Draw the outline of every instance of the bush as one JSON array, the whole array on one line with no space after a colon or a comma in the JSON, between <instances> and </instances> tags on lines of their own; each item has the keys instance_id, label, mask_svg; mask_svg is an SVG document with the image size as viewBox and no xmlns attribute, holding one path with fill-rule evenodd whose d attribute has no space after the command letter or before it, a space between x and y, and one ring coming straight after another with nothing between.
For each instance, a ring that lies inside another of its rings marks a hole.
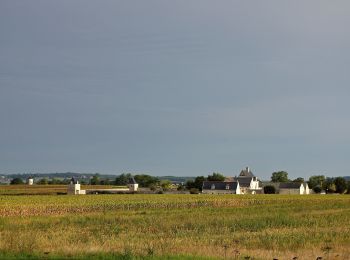
<instances>
[{"instance_id":1,"label":"bush","mask_svg":"<svg viewBox=\"0 0 350 260\"><path fill-rule=\"evenodd\" d=\"M191 188L190 190L190 194L199 194L199 189L195 188Z\"/></svg>"},{"instance_id":2,"label":"bush","mask_svg":"<svg viewBox=\"0 0 350 260\"><path fill-rule=\"evenodd\" d=\"M318 194L321 193L322 189L320 186L317 186L313 188L313 191Z\"/></svg>"},{"instance_id":3,"label":"bush","mask_svg":"<svg viewBox=\"0 0 350 260\"><path fill-rule=\"evenodd\" d=\"M185 186L183 185L179 185L177 188L178 191L184 191L185 190Z\"/></svg>"},{"instance_id":4,"label":"bush","mask_svg":"<svg viewBox=\"0 0 350 260\"><path fill-rule=\"evenodd\" d=\"M20 178L13 178L15 179L11 180L10 184L13 185L24 184L23 180Z\"/></svg>"},{"instance_id":5,"label":"bush","mask_svg":"<svg viewBox=\"0 0 350 260\"><path fill-rule=\"evenodd\" d=\"M336 192L341 194L345 192L347 188L347 184L346 180L342 177L338 177L334 179L334 183L336 187Z\"/></svg>"},{"instance_id":6,"label":"bush","mask_svg":"<svg viewBox=\"0 0 350 260\"><path fill-rule=\"evenodd\" d=\"M47 185L48 184L48 180L45 178L40 179L37 183L37 184L42 185Z\"/></svg>"},{"instance_id":7,"label":"bush","mask_svg":"<svg viewBox=\"0 0 350 260\"><path fill-rule=\"evenodd\" d=\"M275 186L271 185L268 185L264 187L264 193L267 194L274 194L276 193L276 189Z\"/></svg>"}]
</instances>

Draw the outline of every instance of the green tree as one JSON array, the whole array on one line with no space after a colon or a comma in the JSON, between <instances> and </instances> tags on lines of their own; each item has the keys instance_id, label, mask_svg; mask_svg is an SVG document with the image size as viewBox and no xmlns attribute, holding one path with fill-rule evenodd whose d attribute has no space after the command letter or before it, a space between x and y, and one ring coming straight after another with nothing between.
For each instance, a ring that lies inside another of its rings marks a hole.
<instances>
[{"instance_id":1,"label":"green tree","mask_svg":"<svg viewBox=\"0 0 350 260\"><path fill-rule=\"evenodd\" d=\"M195 188L194 180L189 180L187 181L185 187L186 185L186 189L190 190L191 188Z\"/></svg>"},{"instance_id":2,"label":"green tree","mask_svg":"<svg viewBox=\"0 0 350 260\"><path fill-rule=\"evenodd\" d=\"M118 185L123 186L128 184L129 180L132 176L130 173L125 174L125 173L122 174L116 177L115 184Z\"/></svg>"},{"instance_id":3,"label":"green tree","mask_svg":"<svg viewBox=\"0 0 350 260\"><path fill-rule=\"evenodd\" d=\"M51 179L53 180L48 181L48 184L53 185L63 184L64 183L60 180L56 178Z\"/></svg>"},{"instance_id":4,"label":"green tree","mask_svg":"<svg viewBox=\"0 0 350 260\"><path fill-rule=\"evenodd\" d=\"M264 189L264 194L274 194L276 193L276 189L275 186L271 185L266 185L268 186L264 186L263 191Z\"/></svg>"},{"instance_id":5,"label":"green tree","mask_svg":"<svg viewBox=\"0 0 350 260\"><path fill-rule=\"evenodd\" d=\"M158 178L149 175L143 174L139 175L135 175L134 177L135 181L139 184L140 187L149 187L155 185L155 186L159 185L159 181L160 182Z\"/></svg>"},{"instance_id":6,"label":"green tree","mask_svg":"<svg viewBox=\"0 0 350 260\"><path fill-rule=\"evenodd\" d=\"M326 190L327 193L335 193L336 191L336 185L334 183L334 179L332 178L326 178L323 184L323 189Z\"/></svg>"},{"instance_id":7,"label":"green tree","mask_svg":"<svg viewBox=\"0 0 350 260\"><path fill-rule=\"evenodd\" d=\"M313 191L317 194L321 193L322 189L320 186L315 186L313 189Z\"/></svg>"},{"instance_id":8,"label":"green tree","mask_svg":"<svg viewBox=\"0 0 350 260\"><path fill-rule=\"evenodd\" d=\"M163 191L166 191L170 189L171 187L171 182L168 180L162 180L160 183L160 185Z\"/></svg>"},{"instance_id":9,"label":"green tree","mask_svg":"<svg viewBox=\"0 0 350 260\"><path fill-rule=\"evenodd\" d=\"M202 191L203 182L207 180L208 179L203 176L198 176L194 179L196 180L191 180L187 181L186 186L187 189L189 190L193 188L198 189L200 191Z\"/></svg>"},{"instance_id":10,"label":"green tree","mask_svg":"<svg viewBox=\"0 0 350 260\"><path fill-rule=\"evenodd\" d=\"M37 183L37 184L42 185L47 185L49 183L47 179L48 178L44 178L40 179Z\"/></svg>"},{"instance_id":11,"label":"green tree","mask_svg":"<svg viewBox=\"0 0 350 260\"><path fill-rule=\"evenodd\" d=\"M114 183L114 182L111 181L107 178L105 179L100 180L99 184L102 185L110 185Z\"/></svg>"},{"instance_id":12,"label":"green tree","mask_svg":"<svg viewBox=\"0 0 350 260\"><path fill-rule=\"evenodd\" d=\"M15 185L24 184L23 180L20 178L16 178L12 179L10 183L11 185Z\"/></svg>"},{"instance_id":13,"label":"green tree","mask_svg":"<svg viewBox=\"0 0 350 260\"><path fill-rule=\"evenodd\" d=\"M350 194L350 181L348 181L347 184L347 194Z\"/></svg>"},{"instance_id":14,"label":"green tree","mask_svg":"<svg viewBox=\"0 0 350 260\"><path fill-rule=\"evenodd\" d=\"M215 171L212 175L208 175L207 180L210 181L224 181L225 179L225 178L222 174L218 173L215 173Z\"/></svg>"},{"instance_id":15,"label":"green tree","mask_svg":"<svg viewBox=\"0 0 350 260\"><path fill-rule=\"evenodd\" d=\"M186 187L184 185L180 184L177 188L178 191L184 191Z\"/></svg>"},{"instance_id":16,"label":"green tree","mask_svg":"<svg viewBox=\"0 0 350 260\"><path fill-rule=\"evenodd\" d=\"M323 175L314 175L309 178L308 185L310 189L312 189L317 186L318 186L322 187L325 181L325 176Z\"/></svg>"},{"instance_id":17,"label":"green tree","mask_svg":"<svg viewBox=\"0 0 350 260\"><path fill-rule=\"evenodd\" d=\"M98 185L100 183L100 179L98 174L97 174L95 175L94 175L90 181L90 184L93 185Z\"/></svg>"},{"instance_id":18,"label":"green tree","mask_svg":"<svg viewBox=\"0 0 350 260\"><path fill-rule=\"evenodd\" d=\"M334 183L336 187L336 192L341 194L345 192L347 188L347 184L345 179L342 177L338 177L334 179Z\"/></svg>"},{"instance_id":19,"label":"green tree","mask_svg":"<svg viewBox=\"0 0 350 260\"><path fill-rule=\"evenodd\" d=\"M289 181L288 177L288 173L285 171L280 171L276 172L273 172L271 177L271 181L274 182L287 182Z\"/></svg>"},{"instance_id":20,"label":"green tree","mask_svg":"<svg viewBox=\"0 0 350 260\"><path fill-rule=\"evenodd\" d=\"M292 181L293 182L300 183L304 183L304 178L300 177L297 178Z\"/></svg>"}]
</instances>

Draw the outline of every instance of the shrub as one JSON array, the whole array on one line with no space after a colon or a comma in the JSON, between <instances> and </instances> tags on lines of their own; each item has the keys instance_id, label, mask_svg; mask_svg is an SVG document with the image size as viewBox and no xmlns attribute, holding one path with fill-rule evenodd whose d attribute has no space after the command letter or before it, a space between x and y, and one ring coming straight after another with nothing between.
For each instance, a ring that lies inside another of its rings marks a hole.
<instances>
[{"instance_id":1,"label":"shrub","mask_svg":"<svg viewBox=\"0 0 350 260\"><path fill-rule=\"evenodd\" d=\"M24 184L23 180L20 178L15 178L12 180L11 181L10 183L11 185Z\"/></svg>"},{"instance_id":2,"label":"shrub","mask_svg":"<svg viewBox=\"0 0 350 260\"><path fill-rule=\"evenodd\" d=\"M334 183L336 187L336 192L341 194L345 192L347 188L347 184L346 180L342 177L338 177L334 179Z\"/></svg>"},{"instance_id":3,"label":"shrub","mask_svg":"<svg viewBox=\"0 0 350 260\"><path fill-rule=\"evenodd\" d=\"M268 185L264 187L264 193L267 194L274 194L276 193L276 189L275 186L271 185Z\"/></svg>"},{"instance_id":4,"label":"shrub","mask_svg":"<svg viewBox=\"0 0 350 260\"><path fill-rule=\"evenodd\" d=\"M320 186L317 186L313 188L313 191L318 194L319 192L320 194L322 190Z\"/></svg>"},{"instance_id":5,"label":"shrub","mask_svg":"<svg viewBox=\"0 0 350 260\"><path fill-rule=\"evenodd\" d=\"M190 194L199 194L199 189L195 188L191 188L190 190Z\"/></svg>"}]
</instances>

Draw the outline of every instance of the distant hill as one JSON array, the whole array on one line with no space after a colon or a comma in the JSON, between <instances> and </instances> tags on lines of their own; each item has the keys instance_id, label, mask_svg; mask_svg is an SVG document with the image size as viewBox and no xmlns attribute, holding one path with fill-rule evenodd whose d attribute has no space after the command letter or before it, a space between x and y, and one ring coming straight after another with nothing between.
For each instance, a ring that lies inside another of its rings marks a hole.
<instances>
[{"instance_id":1,"label":"distant hill","mask_svg":"<svg viewBox=\"0 0 350 260\"><path fill-rule=\"evenodd\" d=\"M189 180L193 180L196 178L194 177L186 177L170 176L157 176L158 179L163 180L168 180L172 182L179 183L185 183Z\"/></svg>"}]
</instances>

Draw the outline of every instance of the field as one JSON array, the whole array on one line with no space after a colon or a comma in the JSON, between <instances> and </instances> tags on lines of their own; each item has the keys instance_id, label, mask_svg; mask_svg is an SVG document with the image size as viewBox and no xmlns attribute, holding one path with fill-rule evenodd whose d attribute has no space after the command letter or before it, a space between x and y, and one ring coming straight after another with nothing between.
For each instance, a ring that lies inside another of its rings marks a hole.
<instances>
[{"instance_id":1,"label":"field","mask_svg":"<svg viewBox=\"0 0 350 260\"><path fill-rule=\"evenodd\" d=\"M23 184L25 185L0 185L0 195L55 195L66 194L67 192L67 185L27 185ZM81 189L107 189L114 188L114 186L104 185L81 185Z\"/></svg>"},{"instance_id":2,"label":"field","mask_svg":"<svg viewBox=\"0 0 350 260\"><path fill-rule=\"evenodd\" d=\"M102 195L70 196L66 195L14 196L0 195L0 258L34 258L53 259L70 258L113 259L118 258L131 259L136 258L159 259L274 259L315 259L320 256L324 259L349 259L350 251L350 195L312 195L308 196L272 195L175 195L159 194L149 195L136 194L132 195Z\"/></svg>"}]
</instances>

